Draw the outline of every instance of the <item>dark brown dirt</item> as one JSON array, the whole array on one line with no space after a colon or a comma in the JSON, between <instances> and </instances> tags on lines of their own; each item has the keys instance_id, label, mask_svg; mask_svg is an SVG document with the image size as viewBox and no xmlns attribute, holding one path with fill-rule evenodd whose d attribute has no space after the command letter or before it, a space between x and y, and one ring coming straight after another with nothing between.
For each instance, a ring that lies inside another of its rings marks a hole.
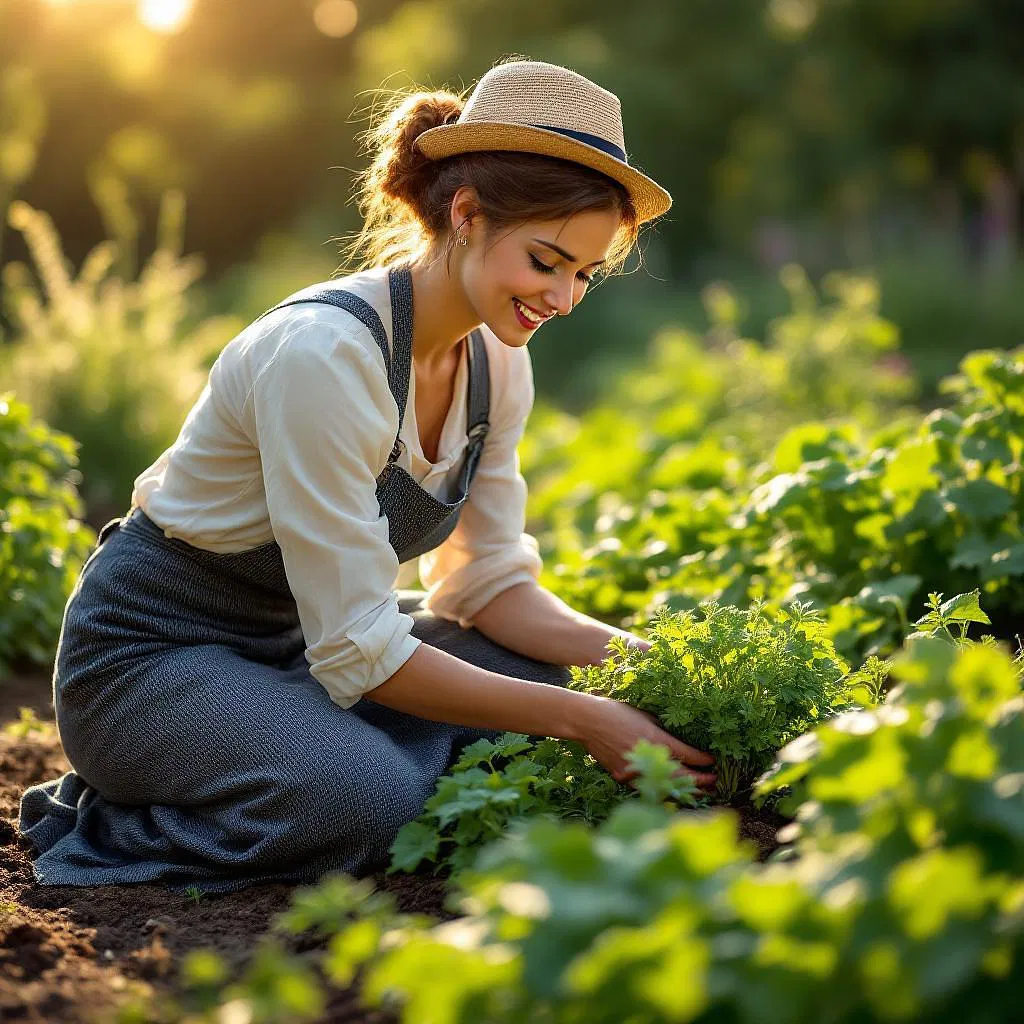
<instances>
[{"instance_id":1,"label":"dark brown dirt","mask_svg":"<svg viewBox=\"0 0 1024 1024\"><path fill-rule=\"evenodd\" d=\"M32 876L33 847L16 830L21 793L27 786L59 776L70 769L54 725L48 673L14 674L0 681L0 1021L15 1020L29 1024L107 1024L116 1018L116 1007L136 998L175 993L182 955L201 946L215 949L237 978L258 938L267 931L274 915L288 908L295 887L287 885L253 886L236 894L204 896L197 902L154 885L86 887L39 886ZM375 883L393 893L401 910L444 917L445 883L433 877L378 875ZM385 1024L394 1018L381 1012L362 1009L353 990L333 990L321 1024ZM741 808L741 835L756 842L764 858L775 846L775 831L786 819ZM2 732L4 725L18 720L20 707L31 707L47 727L20 738ZM311 964L322 943L306 935L288 939L285 945L293 954L311 954Z\"/></svg>"}]
</instances>

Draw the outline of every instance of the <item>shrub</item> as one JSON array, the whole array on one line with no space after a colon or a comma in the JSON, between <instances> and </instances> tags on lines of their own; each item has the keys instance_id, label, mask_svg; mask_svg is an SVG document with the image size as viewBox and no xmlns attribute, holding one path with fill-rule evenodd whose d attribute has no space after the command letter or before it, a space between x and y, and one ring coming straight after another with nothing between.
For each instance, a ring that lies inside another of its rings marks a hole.
<instances>
[{"instance_id":1,"label":"shrub","mask_svg":"<svg viewBox=\"0 0 1024 1024\"><path fill-rule=\"evenodd\" d=\"M32 418L29 406L9 393L0 393L0 672L6 672L14 661L23 659L42 666L51 664L66 604L80 569L96 541L96 534L80 520L83 504L78 494L77 445L73 439Z\"/></svg>"},{"instance_id":2,"label":"shrub","mask_svg":"<svg viewBox=\"0 0 1024 1024\"><path fill-rule=\"evenodd\" d=\"M626 647L622 640L612 641L613 654L598 666L571 667L570 688L618 699L655 714L667 731L715 756L719 799L729 801L744 793L787 741L857 700L870 703L880 693L864 673L846 676L848 666L837 657L819 618L798 605L773 613L761 604L745 612L733 607L705 606L698 613L660 613L650 632L651 651ZM413 871L425 860L458 872L471 864L479 848L525 818L543 817L598 823L637 791L616 782L580 743L549 739L534 743L526 736L505 733L497 742L481 740L466 747L448 775L442 776L419 817L402 828L392 846L391 871ZM680 804L695 807L703 797L688 775L672 778L668 772L655 792ZM648 779L657 778L657 756L634 752Z\"/></svg>"},{"instance_id":3,"label":"shrub","mask_svg":"<svg viewBox=\"0 0 1024 1024\"><path fill-rule=\"evenodd\" d=\"M1011 1018L1024 975L1024 826L1020 798L1024 767L1024 709L1018 667L993 643L954 645L937 636L912 640L892 668L902 687L880 708L842 713L795 742L763 784L765 791L793 783L808 799L797 796L801 832L794 855L763 865L752 863L750 847L736 842L734 811L678 814L636 802L622 804L597 828L545 819L528 822L483 851L471 870L460 876L462 917L439 925L394 912L390 899L347 884L346 912L356 919L337 929L324 963L329 975L347 985L361 967L363 1000L393 1009L406 1024L429 1019L515 1024L520 1021L669 1023L729 1020L741 1024L879 1024L885 1020L940 1024L994 1024Z\"/></svg>"}]
</instances>

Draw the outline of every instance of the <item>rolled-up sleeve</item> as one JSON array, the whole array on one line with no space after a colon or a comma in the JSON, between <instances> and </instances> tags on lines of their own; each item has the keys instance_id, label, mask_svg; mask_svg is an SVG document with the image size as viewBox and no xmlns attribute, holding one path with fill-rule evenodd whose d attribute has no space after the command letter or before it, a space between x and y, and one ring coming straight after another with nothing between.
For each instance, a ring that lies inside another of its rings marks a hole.
<instances>
[{"instance_id":1,"label":"rolled-up sleeve","mask_svg":"<svg viewBox=\"0 0 1024 1024\"><path fill-rule=\"evenodd\" d=\"M378 366L363 344L333 325L300 315L285 343L281 344L254 379L251 395L270 520L296 604L311 673L340 707L348 708L396 672L421 644L411 633L413 618L400 612L394 586L399 566L376 495L376 479L391 449L398 422L381 358Z\"/></svg>"},{"instance_id":2,"label":"rolled-up sleeve","mask_svg":"<svg viewBox=\"0 0 1024 1024\"><path fill-rule=\"evenodd\" d=\"M426 608L438 616L456 622L465 629L472 625L472 618L502 591L516 584L538 579L542 566L536 539L525 531L527 484L521 473L517 448L534 402L533 368L526 348L502 351L501 374L492 373L492 400L491 427L484 445L483 453L455 530L439 547L419 557L420 578L427 590Z\"/></svg>"}]
</instances>

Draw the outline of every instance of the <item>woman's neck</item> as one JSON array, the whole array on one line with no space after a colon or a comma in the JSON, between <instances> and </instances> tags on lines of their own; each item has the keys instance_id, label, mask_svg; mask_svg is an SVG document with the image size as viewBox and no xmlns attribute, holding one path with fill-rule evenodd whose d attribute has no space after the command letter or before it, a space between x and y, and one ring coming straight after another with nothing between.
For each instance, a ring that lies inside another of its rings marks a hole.
<instances>
[{"instance_id":1,"label":"woman's neck","mask_svg":"<svg viewBox=\"0 0 1024 1024\"><path fill-rule=\"evenodd\" d=\"M456 274L448 275L444 257L428 257L411 266L413 290L413 360L425 373L429 374L443 367L460 341L479 325L479 320L467 301Z\"/></svg>"}]
</instances>

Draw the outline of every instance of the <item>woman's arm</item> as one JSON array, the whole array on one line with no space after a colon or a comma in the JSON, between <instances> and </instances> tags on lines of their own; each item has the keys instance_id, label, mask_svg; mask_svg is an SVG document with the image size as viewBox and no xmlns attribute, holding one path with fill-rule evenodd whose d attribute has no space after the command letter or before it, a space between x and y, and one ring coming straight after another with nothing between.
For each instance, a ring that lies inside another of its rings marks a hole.
<instances>
[{"instance_id":1,"label":"woman's arm","mask_svg":"<svg viewBox=\"0 0 1024 1024\"><path fill-rule=\"evenodd\" d=\"M649 643L624 630L610 626L575 610L535 581L516 584L502 591L471 619L473 626L494 642L525 656L559 665L578 665L597 664L610 655L606 645L611 637L618 636L630 639L633 644L649 647Z\"/></svg>"},{"instance_id":2,"label":"woman's arm","mask_svg":"<svg viewBox=\"0 0 1024 1024\"><path fill-rule=\"evenodd\" d=\"M709 769L714 759L664 732L651 715L613 699L502 675L478 667L423 642L408 659L389 679L364 694L367 699L418 717L468 726L579 740L618 781L627 781L637 773L629 767L625 757L640 739L665 746L682 765L697 766L686 769L701 786L715 786L716 775Z\"/></svg>"}]
</instances>

